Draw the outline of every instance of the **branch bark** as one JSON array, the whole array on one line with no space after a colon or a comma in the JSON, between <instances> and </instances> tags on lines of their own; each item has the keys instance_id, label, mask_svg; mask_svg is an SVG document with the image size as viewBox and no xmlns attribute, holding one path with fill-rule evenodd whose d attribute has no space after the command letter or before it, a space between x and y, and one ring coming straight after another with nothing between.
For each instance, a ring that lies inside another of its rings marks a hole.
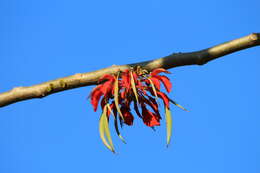
<instances>
[{"instance_id":1,"label":"branch bark","mask_svg":"<svg viewBox=\"0 0 260 173\"><path fill-rule=\"evenodd\" d=\"M18 102L25 100L36 98L42 98L55 93L75 88L97 84L98 79L105 74L113 74L119 71L121 71L137 65L141 66L149 71L150 71L156 68L163 68L167 69L176 67L180 66L191 65L201 65L205 64L210 61L215 59L237 51L260 45L260 33L252 33L250 35L227 42L205 49L199 51L187 53L182 53L172 54L168 56L153 60L136 63L132 64L120 65L114 65L110 67L95 71L70 76L27 87L16 87L9 91L0 94L0 107L2 107Z\"/></svg>"}]
</instances>

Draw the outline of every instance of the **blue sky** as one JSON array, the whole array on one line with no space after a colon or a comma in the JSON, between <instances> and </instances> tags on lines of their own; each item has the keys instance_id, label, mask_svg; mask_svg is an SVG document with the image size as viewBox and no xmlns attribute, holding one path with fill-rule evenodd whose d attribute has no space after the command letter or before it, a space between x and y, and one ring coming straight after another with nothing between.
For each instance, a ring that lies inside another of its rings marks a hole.
<instances>
[{"instance_id":1,"label":"blue sky","mask_svg":"<svg viewBox=\"0 0 260 173\"><path fill-rule=\"evenodd\" d=\"M165 120L155 132L143 125L140 119L136 118L133 127L123 127L122 133L128 142L125 146L113 132L113 140L118 154L114 155L102 145L98 131L98 122L101 111L94 112L87 97L93 87L86 87L58 93L44 98L17 103L0 109L0 173L32 173L111 172L175 172L182 173L197 172L202 173L259 172L260 148L260 123L259 80L260 48L256 47L229 55L211 62L204 66L188 66L171 69L172 75L169 76L173 84L173 90L170 96L191 111L187 113L173 106L173 138L169 148L165 148L166 138ZM186 52L199 50L255 32L260 32L259 11L260 1L255 0L219 1L160 1L156 0L142 1L87 1L47 0L43 1L23 0L1 0L0 5L0 93L18 86L27 86L78 73L91 71L117 64L125 64L158 58L174 52Z\"/></svg>"}]
</instances>

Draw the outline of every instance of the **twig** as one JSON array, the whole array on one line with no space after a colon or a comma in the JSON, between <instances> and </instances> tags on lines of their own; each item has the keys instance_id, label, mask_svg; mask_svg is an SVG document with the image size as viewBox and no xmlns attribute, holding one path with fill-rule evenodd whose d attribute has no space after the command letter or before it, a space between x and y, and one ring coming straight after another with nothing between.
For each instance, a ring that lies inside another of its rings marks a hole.
<instances>
[{"instance_id":1,"label":"twig","mask_svg":"<svg viewBox=\"0 0 260 173\"><path fill-rule=\"evenodd\" d=\"M205 64L210 61L228 54L245 49L256 46L260 46L260 33L254 33L247 36L217 45L210 48L194 52L173 54L165 57L153 60L131 64L123 65L116 66L116 65L96 71L86 73L78 74L46 82L40 84L27 87L17 87L9 91L0 94L0 108L20 101L36 98L42 98L55 93L75 88L97 84L98 79L105 74L114 74L120 70L128 69L131 67L139 65L146 69L150 71L156 68L163 68L167 69L176 67L180 66L191 65L201 65Z\"/></svg>"}]
</instances>

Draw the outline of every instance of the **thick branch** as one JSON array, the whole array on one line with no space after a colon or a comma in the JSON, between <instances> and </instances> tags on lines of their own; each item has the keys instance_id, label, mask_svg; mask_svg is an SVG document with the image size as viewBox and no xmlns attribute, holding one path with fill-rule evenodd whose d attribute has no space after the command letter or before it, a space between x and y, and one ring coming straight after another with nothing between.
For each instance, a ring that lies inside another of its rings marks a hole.
<instances>
[{"instance_id":1,"label":"thick branch","mask_svg":"<svg viewBox=\"0 0 260 173\"><path fill-rule=\"evenodd\" d=\"M210 61L228 54L245 49L256 46L260 46L260 33L254 33L247 36L234 40L206 49L195 52L185 53L172 54L168 56L161 58L149 61L142 62L131 64L117 66L113 66L96 71L87 73L77 74L70 76L46 82L28 87L18 87L6 92L0 94L0 108L11 104L17 102L34 98L41 98L54 93L64 91L70 89L91 85L97 84L98 79L105 74L111 74L115 73L120 70L128 69L132 66L138 65L150 71L156 68L163 68L167 69L172 68L179 66L190 65L201 65L205 64Z\"/></svg>"}]
</instances>

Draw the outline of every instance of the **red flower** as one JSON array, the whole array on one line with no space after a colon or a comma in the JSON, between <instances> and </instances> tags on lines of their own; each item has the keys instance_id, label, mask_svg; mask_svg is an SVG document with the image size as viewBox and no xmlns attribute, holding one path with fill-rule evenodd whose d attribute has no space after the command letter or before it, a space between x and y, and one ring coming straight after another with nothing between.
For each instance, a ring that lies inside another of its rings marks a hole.
<instances>
[{"instance_id":1,"label":"red flower","mask_svg":"<svg viewBox=\"0 0 260 173\"><path fill-rule=\"evenodd\" d=\"M134 110L138 116L143 120L144 124L150 127L159 126L160 124L161 116L158 107L158 99L162 100L164 104L167 124L167 145L169 144L171 132L171 128L170 107L169 103L171 102L179 106L176 102L172 101L165 93L160 90L161 89L160 85L163 84L167 92L171 92L172 85L168 77L163 75L159 75L159 73L170 73L170 72L162 68L155 69L149 73L148 71L143 69L139 66L126 70L115 75L106 74L99 80L100 84L94 88L91 94L91 103L93 106L95 112L98 106L99 100L102 99L100 104L103 111L100 120L100 135L103 142L108 148L114 152L114 149L108 126L108 121L112 112L113 115L115 128L118 135L124 142L124 140L119 131L118 126L118 118L121 124L133 125L134 117L131 111L131 104L133 103ZM139 112L139 106L143 110Z\"/></svg>"}]
</instances>

